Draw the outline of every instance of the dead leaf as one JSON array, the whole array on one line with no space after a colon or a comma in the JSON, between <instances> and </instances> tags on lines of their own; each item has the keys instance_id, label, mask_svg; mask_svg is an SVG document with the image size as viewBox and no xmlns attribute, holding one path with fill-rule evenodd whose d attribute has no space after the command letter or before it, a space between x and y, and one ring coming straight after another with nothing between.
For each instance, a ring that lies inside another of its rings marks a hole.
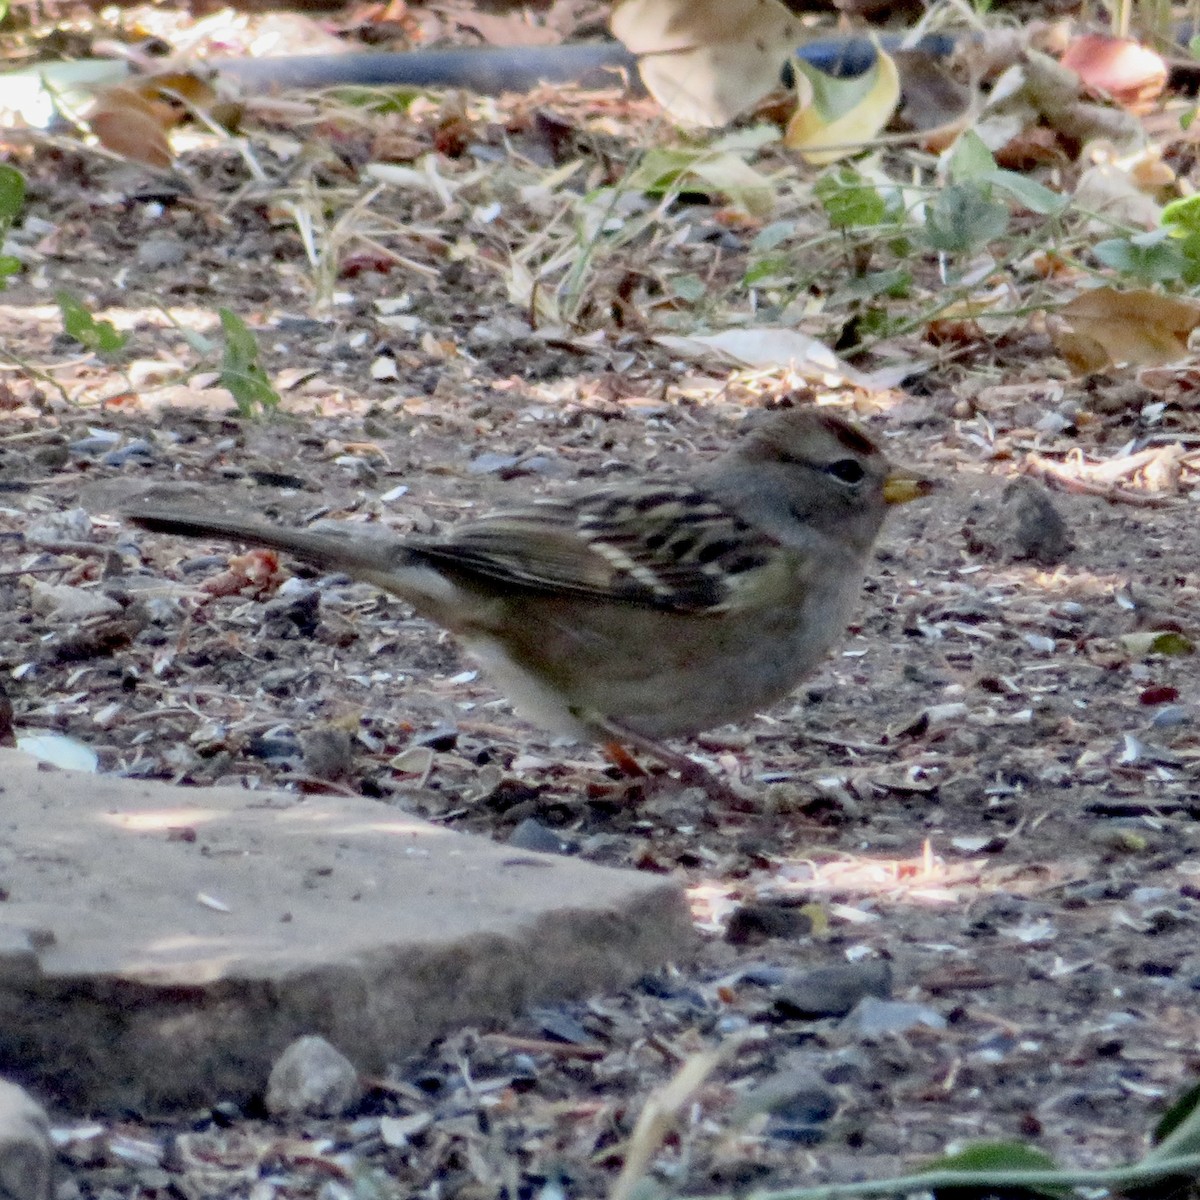
<instances>
[{"instance_id":1,"label":"dead leaf","mask_svg":"<svg viewBox=\"0 0 1200 1200\"><path fill-rule=\"evenodd\" d=\"M1200 324L1200 303L1140 289L1122 291L1109 287L1101 287L1083 293L1059 310L1058 317L1067 322L1067 328L1053 330L1054 341L1060 353L1078 374L1089 374L1123 362L1137 366L1161 365L1188 357L1188 337Z\"/></svg>"},{"instance_id":2,"label":"dead leaf","mask_svg":"<svg viewBox=\"0 0 1200 1200\"><path fill-rule=\"evenodd\" d=\"M1163 59L1157 54L1134 40L1101 34L1086 34L1076 39L1070 44L1060 60L1062 65L1075 71L1088 88L1106 94L1123 107L1141 113L1148 111L1167 83L1168 69Z\"/></svg>"},{"instance_id":3,"label":"dead leaf","mask_svg":"<svg viewBox=\"0 0 1200 1200\"><path fill-rule=\"evenodd\" d=\"M851 79L841 79L818 70L798 59L795 64L799 108L788 124L783 141L789 148L799 150L806 161L815 165L825 165L855 153L885 127L897 107L900 95L899 75L894 59L879 49L875 62L867 72Z\"/></svg>"},{"instance_id":4,"label":"dead leaf","mask_svg":"<svg viewBox=\"0 0 1200 1200\"><path fill-rule=\"evenodd\" d=\"M173 159L166 132L178 122L170 105L145 98L133 87L118 86L106 89L99 94L88 116L89 126L105 148L127 159L160 169L170 169Z\"/></svg>"},{"instance_id":5,"label":"dead leaf","mask_svg":"<svg viewBox=\"0 0 1200 1200\"><path fill-rule=\"evenodd\" d=\"M920 49L894 51L892 56L898 69L903 106L900 114L908 128L927 134L922 144L935 151L947 148L971 122L974 115L975 86L961 82L954 77L945 58Z\"/></svg>"},{"instance_id":6,"label":"dead leaf","mask_svg":"<svg viewBox=\"0 0 1200 1200\"><path fill-rule=\"evenodd\" d=\"M611 32L638 57L642 81L655 100L677 121L711 127L722 126L748 110L779 85L782 67L804 38L801 24L778 0L618 0L610 20Z\"/></svg>"}]
</instances>

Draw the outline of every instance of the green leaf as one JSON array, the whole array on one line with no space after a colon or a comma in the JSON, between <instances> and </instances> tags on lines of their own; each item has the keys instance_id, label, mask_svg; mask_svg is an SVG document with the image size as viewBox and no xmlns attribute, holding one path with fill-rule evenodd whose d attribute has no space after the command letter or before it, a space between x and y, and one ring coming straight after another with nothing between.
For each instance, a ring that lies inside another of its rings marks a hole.
<instances>
[{"instance_id":1,"label":"green leaf","mask_svg":"<svg viewBox=\"0 0 1200 1200\"><path fill-rule=\"evenodd\" d=\"M1125 651L1135 657L1142 658L1157 654L1170 657L1188 656L1195 652L1195 644L1181 633L1174 631L1143 631L1120 636L1119 641Z\"/></svg>"},{"instance_id":2,"label":"green leaf","mask_svg":"<svg viewBox=\"0 0 1200 1200\"><path fill-rule=\"evenodd\" d=\"M225 338L225 345L219 381L233 396L240 415L250 417L273 410L279 405L280 397L270 385L268 377L259 362L259 348L255 336L238 316L226 308L220 308L219 314Z\"/></svg>"},{"instance_id":3,"label":"green leaf","mask_svg":"<svg viewBox=\"0 0 1200 1200\"><path fill-rule=\"evenodd\" d=\"M1108 239L1092 247L1093 254L1100 263L1144 283L1169 282L1183 278L1189 264L1184 248L1163 229L1147 234L1140 234L1132 237Z\"/></svg>"},{"instance_id":4,"label":"green leaf","mask_svg":"<svg viewBox=\"0 0 1200 1200\"><path fill-rule=\"evenodd\" d=\"M858 298L872 298L882 295L897 299L906 298L911 292L913 279L911 273L903 267L872 272L850 279L845 288L849 295Z\"/></svg>"},{"instance_id":5,"label":"green leaf","mask_svg":"<svg viewBox=\"0 0 1200 1200\"><path fill-rule=\"evenodd\" d=\"M1200 1114L1200 1082L1187 1089L1175 1099L1156 1126L1152 1134L1152 1141L1155 1146L1162 1144L1194 1114ZM1190 1146L1172 1147L1172 1156L1190 1153L1200 1149L1200 1145Z\"/></svg>"},{"instance_id":6,"label":"green leaf","mask_svg":"<svg viewBox=\"0 0 1200 1200\"><path fill-rule=\"evenodd\" d=\"M927 210L925 232L928 243L936 250L952 254L967 254L980 249L1006 232L1010 220L1007 208L991 199L989 186L972 182L949 185L941 191Z\"/></svg>"},{"instance_id":7,"label":"green leaf","mask_svg":"<svg viewBox=\"0 0 1200 1200\"><path fill-rule=\"evenodd\" d=\"M0 290L4 289L8 278L19 273L22 268L22 264L19 259L8 255L0 255Z\"/></svg>"},{"instance_id":8,"label":"green leaf","mask_svg":"<svg viewBox=\"0 0 1200 1200\"><path fill-rule=\"evenodd\" d=\"M697 302L705 296L707 288L703 280L693 274L685 274L672 278L669 282L670 291L680 298L693 303Z\"/></svg>"},{"instance_id":9,"label":"green leaf","mask_svg":"<svg viewBox=\"0 0 1200 1200\"><path fill-rule=\"evenodd\" d=\"M1029 211L1039 215L1056 215L1064 210L1070 202L1068 198L1017 172L996 168L979 176L981 181L991 183L1005 191Z\"/></svg>"},{"instance_id":10,"label":"green leaf","mask_svg":"<svg viewBox=\"0 0 1200 1200\"><path fill-rule=\"evenodd\" d=\"M867 307L857 316L855 332L858 336L858 343L862 342L866 337L881 338L889 335L898 323L894 314L887 307Z\"/></svg>"},{"instance_id":11,"label":"green leaf","mask_svg":"<svg viewBox=\"0 0 1200 1200\"><path fill-rule=\"evenodd\" d=\"M795 265L791 258L784 255L768 255L754 262L747 268L742 281L744 286L758 286L767 281L784 282L795 277Z\"/></svg>"},{"instance_id":12,"label":"green leaf","mask_svg":"<svg viewBox=\"0 0 1200 1200\"><path fill-rule=\"evenodd\" d=\"M1006 1171L1055 1170L1058 1166L1048 1154L1022 1143L1004 1142L974 1144L955 1154L944 1156L927 1165L920 1174L947 1171L968 1171L985 1175L990 1172ZM1027 1197L1036 1196L1057 1197L1068 1195L1070 1187L1047 1184L1032 1186L997 1188L982 1182L978 1187L959 1187L935 1190L935 1195L941 1200L972 1200L976 1197Z\"/></svg>"},{"instance_id":13,"label":"green leaf","mask_svg":"<svg viewBox=\"0 0 1200 1200\"><path fill-rule=\"evenodd\" d=\"M814 193L825 209L832 226L843 228L881 225L891 219L890 207L877 188L852 168L844 167L836 171L828 172L819 177L814 186Z\"/></svg>"},{"instance_id":14,"label":"green leaf","mask_svg":"<svg viewBox=\"0 0 1200 1200\"><path fill-rule=\"evenodd\" d=\"M11 166L0 164L0 229L7 228L19 213L24 203L26 192L26 182L21 172Z\"/></svg>"},{"instance_id":15,"label":"green leaf","mask_svg":"<svg viewBox=\"0 0 1200 1200\"><path fill-rule=\"evenodd\" d=\"M1012 1142L987 1142L969 1146L956 1153L943 1156L925 1165L921 1174L948 1171L971 1171L975 1172L1000 1171L1056 1170L1058 1164L1047 1154L1024 1143Z\"/></svg>"},{"instance_id":16,"label":"green leaf","mask_svg":"<svg viewBox=\"0 0 1200 1200\"><path fill-rule=\"evenodd\" d=\"M791 220L773 222L767 225L756 234L751 243L751 249L756 252L769 252L796 235L796 222Z\"/></svg>"},{"instance_id":17,"label":"green leaf","mask_svg":"<svg viewBox=\"0 0 1200 1200\"><path fill-rule=\"evenodd\" d=\"M62 313L64 332L89 350L107 356L114 355L124 348L128 340L128 334L119 333L109 320L97 321L82 303L68 292L59 290L54 297Z\"/></svg>"},{"instance_id":18,"label":"green leaf","mask_svg":"<svg viewBox=\"0 0 1200 1200\"><path fill-rule=\"evenodd\" d=\"M1182 233L1200 233L1200 194L1195 194L1171 202L1163 208L1159 222L1164 226L1170 226Z\"/></svg>"},{"instance_id":19,"label":"green leaf","mask_svg":"<svg viewBox=\"0 0 1200 1200\"><path fill-rule=\"evenodd\" d=\"M950 154L947 173L953 183L962 183L981 180L998 170L996 161L984 142L973 130L967 130L957 140Z\"/></svg>"}]
</instances>

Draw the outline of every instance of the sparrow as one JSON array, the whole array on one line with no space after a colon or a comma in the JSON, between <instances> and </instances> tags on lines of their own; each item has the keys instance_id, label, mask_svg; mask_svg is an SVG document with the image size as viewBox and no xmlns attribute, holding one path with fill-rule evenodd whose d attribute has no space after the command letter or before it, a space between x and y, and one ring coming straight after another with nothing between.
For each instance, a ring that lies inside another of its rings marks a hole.
<instances>
[{"instance_id":1,"label":"sparrow","mask_svg":"<svg viewBox=\"0 0 1200 1200\"><path fill-rule=\"evenodd\" d=\"M360 524L323 522L319 530L285 528L249 518L145 506L126 510L127 519L149 531L246 543L283 551L325 570L346 573L394 594L459 638L522 715L545 728L603 745L621 766L635 768L625 746L651 754L690 782L706 783L703 767L661 743L749 717L781 700L815 669L846 628L888 506L925 496L934 485L913 472L895 469L867 433L824 408L798 408L771 412L719 459L686 477L653 478L608 485L458 524L440 537L367 535Z\"/></svg>"}]
</instances>

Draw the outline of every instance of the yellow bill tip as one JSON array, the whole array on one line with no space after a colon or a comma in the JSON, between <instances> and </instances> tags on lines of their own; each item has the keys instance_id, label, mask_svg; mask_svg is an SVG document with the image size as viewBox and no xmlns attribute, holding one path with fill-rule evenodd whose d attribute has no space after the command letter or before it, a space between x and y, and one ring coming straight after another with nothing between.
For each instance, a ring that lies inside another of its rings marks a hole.
<instances>
[{"instance_id":1,"label":"yellow bill tip","mask_svg":"<svg viewBox=\"0 0 1200 1200\"><path fill-rule=\"evenodd\" d=\"M892 474L885 480L883 490L885 502L890 505L907 503L928 495L937 489L937 483L931 479L900 471Z\"/></svg>"}]
</instances>

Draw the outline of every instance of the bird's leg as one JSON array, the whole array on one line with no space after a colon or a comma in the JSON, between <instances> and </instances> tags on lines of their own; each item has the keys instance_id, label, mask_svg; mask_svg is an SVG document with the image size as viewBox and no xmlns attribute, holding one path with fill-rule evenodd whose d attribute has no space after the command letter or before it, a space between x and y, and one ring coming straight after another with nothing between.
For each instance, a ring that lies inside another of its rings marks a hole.
<instances>
[{"instance_id":1,"label":"bird's leg","mask_svg":"<svg viewBox=\"0 0 1200 1200\"><path fill-rule=\"evenodd\" d=\"M622 743L626 743L652 757L677 774L683 786L700 788L709 800L742 808L751 794L733 780L719 777L689 756L674 751L659 742L636 733L616 722L606 719L600 723L601 730L611 737L602 744L605 755L621 770L632 777L646 779L647 773L637 762Z\"/></svg>"},{"instance_id":2,"label":"bird's leg","mask_svg":"<svg viewBox=\"0 0 1200 1200\"><path fill-rule=\"evenodd\" d=\"M632 755L618 741L606 741L602 747L603 753L617 769L630 778L641 779L647 778L648 774Z\"/></svg>"}]
</instances>

